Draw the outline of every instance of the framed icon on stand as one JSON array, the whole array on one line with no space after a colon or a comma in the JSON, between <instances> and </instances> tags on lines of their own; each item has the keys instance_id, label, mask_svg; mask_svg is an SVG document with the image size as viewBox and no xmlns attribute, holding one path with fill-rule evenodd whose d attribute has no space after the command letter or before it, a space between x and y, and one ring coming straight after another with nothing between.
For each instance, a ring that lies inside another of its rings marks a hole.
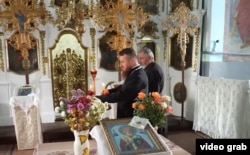
<instances>
[{"instance_id":1,"label":"framed icon on stand","mask_svg":"<svg viewBox=\"0 0 250 155\"><path fill-rule=\"evenodd\" d=\"M13 96L26 96L30 94L35 93L35 87L31 85L23 85L25 86L20 86L15 88Z\"/></svg>"},{"instance_id":2,"label":"framed icon on stand","mask_svg":"<svg viewBox=\"0 0 250 155\"><path fill-rule=\"evenodd\" d=\"M130 119L112 119L110 120L102 120L100 123L103 129L106 139L113 154L118 155L128 155L145 154L150 153L162 155L166 155L168 154L168 150L167 149L164 145L159 139L159 138L151 125L148 125L143 129L136 128L130 125L129 126Z\"/></svg>"}]
</instances>

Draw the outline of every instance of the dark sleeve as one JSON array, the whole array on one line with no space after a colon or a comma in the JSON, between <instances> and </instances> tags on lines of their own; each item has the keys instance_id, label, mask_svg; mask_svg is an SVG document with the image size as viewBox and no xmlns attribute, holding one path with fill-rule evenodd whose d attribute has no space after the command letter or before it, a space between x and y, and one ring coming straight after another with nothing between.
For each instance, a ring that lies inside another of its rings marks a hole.
<instances>
[{"instance_id":1,"label":"dark sleeve","mask_svg":"<svg viewBox=\"0 0 250 155\"><path fill-rule=\"evenodd\" d=\"M149 84L149 88L150 90L148 91L153 92L157 92L161 93L162 90L164 85L164 76L162 72L161 68L154 66L156 67L148 72Z\"/></svg>"},{"instance_id":2,"label":"dark sleeve","mask_svg":"<svg viewBox=\"0 0 250 155\"><path fill-rule=\"evenodd\" d=\"M113 88L109 89L109 93L113 93L117 91L121 88L121 84L120 86Z\"/></svg>"},{"instance_id":3,"label":"dark sleeve","mask_svg":"<svg viewBox=\"0 0 250 155\"><path fill-rule=\"evenodd\" d=\"M131 101L135 99L140 91L147 87L147 77L141 77L144 75L140 74L134 74L130 76L129 76L125 81L123 85L118 88L120 89L117 89L111 93L107 95L105 95L95 96L98 98L103 102L107 102L112 103L124 101ZM144 76L146 75L145 73Z\"/></svg>"}]
</instances>

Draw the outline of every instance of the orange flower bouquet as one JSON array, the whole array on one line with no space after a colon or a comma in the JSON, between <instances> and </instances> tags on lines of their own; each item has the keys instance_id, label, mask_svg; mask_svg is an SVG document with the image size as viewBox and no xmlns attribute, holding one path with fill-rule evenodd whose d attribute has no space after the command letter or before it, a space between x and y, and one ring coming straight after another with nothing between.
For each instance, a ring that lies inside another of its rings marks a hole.
<instances>
[{"instance_id":1,"label":"orange flower bouquet","mask_svg":"<svg viewBox=\"0 0 250 155\"><path fill-rule=\"evenodd\" d=\"M147 118L152 125L152 126L156 126L160 127L165 125L166 121L166 118L167 114L171 114L172 112L173 111L171 106L167 104L171 101L171 97L169 96L162 96L157 92L152 92L147 95L145 93L141 92L137 95L136 102L133 103L132 106L134 110L134 115L137 116L144 118Z\"/></svg>"}]
</instances>

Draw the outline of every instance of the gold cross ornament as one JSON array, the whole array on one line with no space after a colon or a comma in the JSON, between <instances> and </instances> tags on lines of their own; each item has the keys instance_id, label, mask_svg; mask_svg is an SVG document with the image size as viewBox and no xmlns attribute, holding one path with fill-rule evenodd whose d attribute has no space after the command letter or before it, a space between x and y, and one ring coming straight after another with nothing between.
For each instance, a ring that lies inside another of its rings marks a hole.
<instances>
[{"instance_id":1,"label":"gold cross ornament","mask_svg":"<svg viewBox=\"0 0 250 155\"><path fill-rule=\"evenodd\" d=\"M198 29L198 20L197 16L193 15L190 13L190 9L187 7L185 5L182 1L179 6L175 9L173 13L170 14L162 23L164 28L169 32L175 34L177 34L177 41L179 45L181 50L180 52L182 61L182 65L185 66L186 46L186 45L189 41L189 37L186 35L190 34L194 34Z\"/></svg>"}]
</instances>

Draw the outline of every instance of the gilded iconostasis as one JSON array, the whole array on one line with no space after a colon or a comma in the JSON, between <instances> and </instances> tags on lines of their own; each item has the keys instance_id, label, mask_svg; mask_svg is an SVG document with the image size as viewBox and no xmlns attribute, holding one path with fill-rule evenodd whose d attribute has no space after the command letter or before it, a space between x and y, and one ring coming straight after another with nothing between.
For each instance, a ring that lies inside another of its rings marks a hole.
<instances>
[{"instance_id":1,"label":"gilded iconostasis","mask_svg":"<svg viewBox=\"0 0 250 155\"><path fill-rule=\"evenodd\" d=\"M81 88L85 90L89 89L93 89L96 94L100 93L103 86L111 81L119 81L119 63L117 60L117 53L122 49L128 47L132 47L137 50L145 46L151 48L155 55L156 62L161 65L165 73L166 80L163 92L173 97L172 104L176 106L177 115L181 115L180 111L181 107L188 99L189 87L190 75L197 74L197 70L199 54L200 36L201 29L200 29L202 13L198 11L201 7L200 0L49 0L2 0L0 4L0 17L1 21L0 26L0 89L9 90L0 94L0 107L6 108L15 88L22 85L31 85L35 87L41 104L41 114L43 122L54 122L54 107L58 104L57 99L61 96L67 96L71 89ZM182 84L186 91L185 98L180 97L175 99L177 90L174 88L182 88ZM9 117L10 114L0 112L1 117ZM90 74L94 71L97 73L95 78ZM185 73L184 80L181 76Z\"/></svg>"}]
</instances>

